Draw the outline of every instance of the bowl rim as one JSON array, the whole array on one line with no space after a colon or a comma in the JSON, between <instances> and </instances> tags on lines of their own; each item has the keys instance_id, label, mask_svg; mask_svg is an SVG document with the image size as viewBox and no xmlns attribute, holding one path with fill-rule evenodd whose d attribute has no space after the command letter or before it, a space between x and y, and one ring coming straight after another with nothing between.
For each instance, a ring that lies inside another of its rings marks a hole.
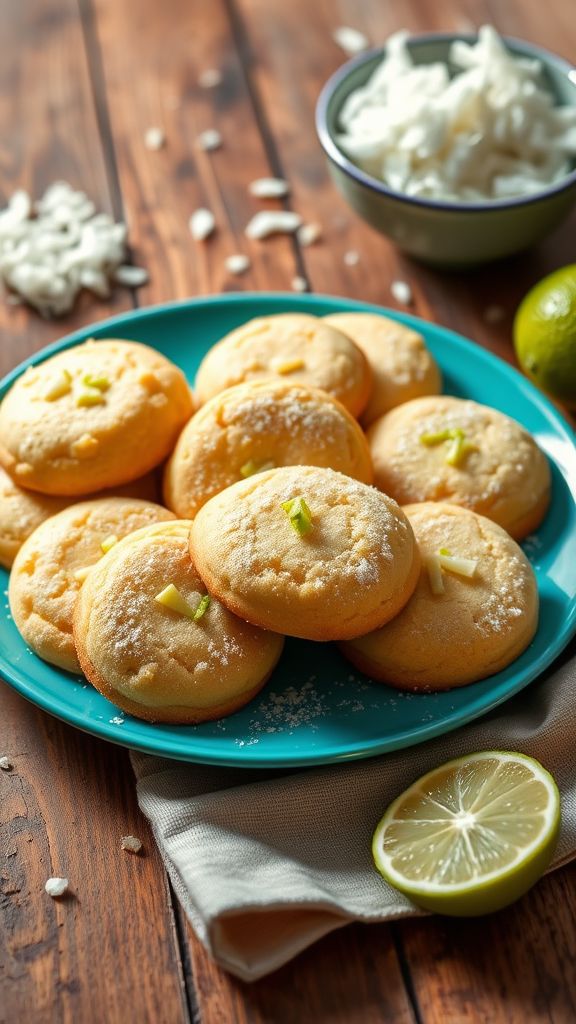
<instances>
[{"instance_id":1,"label":"bowl rim","mask_svg":"<svg viewBox=\"0 0 576 1024\"><path fill-rule=\"evenodd\" d=\"M471 213L497 211L524 206L540 202L570 189L576 182L576 167L559 181L526 196L471 202L436 199L411 196L395 190L363 171L347 157L337 145L328 126L328 110L336 90L357 68L385 54L386 45L366 51L341 65L326 81L317 100L315 116L316 130L321 145L328 158L344 173L358 183L385 197L413 206L431 210ZM537 59L542 63L555 65L560 72L564 72L575 88L575 108L576 104L576 67L565 59L539 46L514 37L501 36L502 41L511 51ZM420 46L430 42L477 41L478 33L461 33L431 32L409 35L407 41L410 46Z\"/></svg>"}]
</instances>

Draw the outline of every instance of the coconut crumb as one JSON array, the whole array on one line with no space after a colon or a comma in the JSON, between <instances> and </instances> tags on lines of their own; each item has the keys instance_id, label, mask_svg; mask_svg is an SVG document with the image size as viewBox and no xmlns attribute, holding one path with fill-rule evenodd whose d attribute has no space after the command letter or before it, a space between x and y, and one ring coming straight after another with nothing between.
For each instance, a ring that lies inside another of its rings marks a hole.
<instances>
[{"instance_id":1,"label":"coconut crumb","mask_svg":"<svg viewBox=\"0 0 576 1024\"><path fill-rule=\"evenodd\" d=\"M207 239L215 231L215 218L211 211L205 208L199 208L193 212L189 220L189 229L194 239L200 241Z\"/></svg>"},{"instance_id":2,"label":"coconut crumb","mask_svg":"<svg viewBox=\"0 0 576 1024\"><path fill-rule=\"evenodd\" d=\"M289 184L285 179L269 177L264 177L253 181L248 185L248 190L251 195L260 198L280 198L286 196L289 192Z\"/></svg>"},{"instance_id":3,"label":"coconut crumb","mask_svg":"<svg viewBox=\"0 0 576 1024\"><path fill-rule=\"evenodd\" d=\"M198 83L201 88L208 89L214 88L221 84L223 77L220 71L216 68L207 68L198 76Z\"/></svg>"},{"instance_id":4,"label":"coconut crumb","mask_svg":"<svg viewBox=\"0 0 576 1024\"><path fill-rule=\"evenodd\" d=\"M213 151L221 147L223 141L220 132L215 129L207 129L198 135L196 142L199 149L208 152Z\"/></svg>"},{"instance_id":5,"label":"coconut crumb","mask_svg":"<svg viewBox=\"0 0 576 1024\"><path fill-rule=\"evenodd\" d=\"M164 132L158 127L150 127L146 132L144 138L145 147L149 150L154 151L160 150L165 145L166 139Z\"/></svg>"},{"instance_id":6,"label":"coconut crumb","mask_svg":"<svg viewBox=\"0 0 576 1024\"><path fill-rule=\"evenodd\" d=\"M301 276L295 276L291 282L291 287L293 291L303 293L301 292L306 292L308 288L308 284L305 278Z\"/></svg>"},{"instance_id":7,"label":"coconut crumb","mask_svg":"<svg viewBox=\"0 0 576 1024\"><path fill-rule=\"evenodd\" d=\"M121 838L121 849L136 854L141 851L143 845L140 839L132 835L128 835Z\"/></svg>"},{"instance_id":8,"label":"coconut crumb","mask_svg":"<svg viewBox=\"0 0 576 1024\"><path fill-rule=\"evenodd\" d=\"M14 766L7 756L2 756L0 759L0 770L7 772L12 770Z\"/></svg>"},{"instance_id":9,"label":"coconut crumb","mask_svg":"<svg viewBox=\"0 0 576 1024\"><path fill-rule=\"evenodd\" d=\"M149 275L146 269L137 266L127 265L118 266L114 272L113 278L116 283L126 287L137 288L147 284L149 280Z\"/></svg>"},{"instance_id":10,"label":"coconut crumb","mask_svg":"<svg viewBox=\"0 0 576 1024\"><path fill-rule=\"evenodd\" d=\"M359 263L360 257L359 253L355 250L349 250L344 253L343 261L345 265L350 267L355 266Z\"/></svg>"},{"instance_id":11,"label":"coconut crumb","mask_svg":"<svg viewBox=\"0 0 576 1024\"><path fill-rule=\"evenodd\" d=\"M228 272L234 275L240 275L244 273L250 268L251 264L250 259L244 254L233 254L224 259L225 267Z\"/></svg>"},{"instance_id":12,"label":"coconut crumb","mask_svg":"<svg viewBox=\"0 0 576 1024\"><path fill-rule=\"evenodd\" d=\"M69 882L68 878L62 877L50 877L45 884L45 890L48 895L53 898L58 898L64 895L69 890Z\"/></svg>"},{"instance_id":13,"label":"coconut crumb","mask_svg":"<svg viewBox=\"0 0 576 1024\"><path fill-rule=\"evenodd\" d=\"M332 37L334 41L344 52L347 56L353 56L366 50L369 46L369 42L367 38L363 33L356 29L348 26L340 26L334 30Z\"/></svg>"},{"instance_id":14,"label":"coconut crumb","mask_svg":"<svg viewBox=\"0 0 576 1024\"><path fill-rule=\"evenodd\" d=\"M313 222L304 224L297 230L297 239L301 246L306 247L310 246L320 239L322 234L321 227L318 223Z\"/></svg>"},{"instance_id":15,"label":"coconut crumb","mask_svg":"<svg viewBox=\"0 0 576 1024\"><path fill-rule=\"evenodd\" d=\"M413 295L410 286L406 281L401 280L397 280L392 282L390 289L392 295L395 300L401 304L408 305L413 301Z\"/></svg>"},{"instance_id":16,"label":"coconut crumb","mask_svg":"<svg viewBox=\"0 0 576 1024\"><path fill-rule=\"evenodd\" d=\"M258 240L263 239L273 234L280 233L293 233L299 228L302 222L301 217L293 211L281 210L274 211L268 210L257 213L246 226L245 233L248 238Z\"/></svg>"}]
</instances>

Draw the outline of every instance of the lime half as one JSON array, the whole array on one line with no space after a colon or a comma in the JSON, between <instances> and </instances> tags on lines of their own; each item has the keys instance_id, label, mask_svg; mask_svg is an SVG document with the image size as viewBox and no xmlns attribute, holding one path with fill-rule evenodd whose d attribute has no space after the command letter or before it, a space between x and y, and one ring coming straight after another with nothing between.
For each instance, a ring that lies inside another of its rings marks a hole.
<instances>
[{"instance_id":1,"label":"lime half","mask_svg":"<svg viewBox=\"0 0 576 1024\"><path fill-rule=\"evenodd\" d=\"M514 344L520 365L531 379L547 393L571 407L576 408L576 263L562 268L547 276L529 291L518 308L514 322Z\"/></svg>"},{"instance_id":2,"label":"lime half","mask_svg":"<svg viewBox=\"0 0 576 1024\"><path fill-rule=\"evenodd\" d=\"M538 761L518 753L490 751L468 755L449 762L422 777L392 803L379 823L373 836L372 851L377 869L390 884L405 894L417 905L439 913L458 916L480 915L498 910L519 898L538 880L552 859L560 828L560 798L555 781Z\"/></svg>"}]
</instances>

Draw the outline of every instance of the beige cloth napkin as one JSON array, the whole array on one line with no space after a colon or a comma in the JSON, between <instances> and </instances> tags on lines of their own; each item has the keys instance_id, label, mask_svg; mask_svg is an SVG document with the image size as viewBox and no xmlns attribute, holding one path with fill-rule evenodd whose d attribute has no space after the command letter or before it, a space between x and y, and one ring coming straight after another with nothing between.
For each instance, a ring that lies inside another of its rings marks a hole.
<instances>
[{"instance_id":1,"label":"beige cloth napkin","mask_svg":"<svg viewBox=\"0 0 576 1024\"><path fill-rule=\"evenodd\" d=\"M576 647L573 643L570 651L527 690L478 721L424 745L365 761L286 773L193 765L132 753L140 806L150 821L175 890L199 938L220 965L244 980L254 980L270 973L325 934L352 921L379 922L422 913L378 875L371 864L370 843L373 829L388 803L420 775L454 756L485 749L507 749L535 756L553 773L561 790L563 822L554 868L576 857Z\"/></svg>"}]
</instances>

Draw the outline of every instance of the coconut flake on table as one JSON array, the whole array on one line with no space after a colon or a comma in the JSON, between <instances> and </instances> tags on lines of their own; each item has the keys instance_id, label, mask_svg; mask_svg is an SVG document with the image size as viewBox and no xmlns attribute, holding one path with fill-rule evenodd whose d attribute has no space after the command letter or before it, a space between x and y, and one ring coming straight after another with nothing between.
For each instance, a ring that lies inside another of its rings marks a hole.
<instances>
[{"instance_id":1,"label":"coconut flake on table","mask_svg":"<svg viewBox=\"0 0 576 1024\"><path fill-rule=\"evenodd\" d=\"M222 137L219 131L215 129L208 129L200 133L200 134L197 138L197 144L200 149L207 152L214 151L222 146Z\"/></svg>"},{"instance_id":2,"label":"coconut flake on table","mask_svg":"<svg viewBox=\"0 0 576 1024\"><path fill-rule=\"evenodd\" d=\"M69 879L62 877L52 877L46 880L45 887L44 887L47 894L53 898L58 898L64 895L68 891L69 885Z\"/></svg>"},{"instance_id":3,"label":"coconut flake on table","mask_svg":"<svg viewBox=\"0 0 576 1024\"><path fill-rule=\"evenodd\" d=\"M137 288L146 284L149 280L149 276L147 270L141 267L130 265L121 265L114 271L113 278L115 282L126 287Z\"/></svg>"},{"instance_id":4,"label":"coconut flake on table","mask_svg":"<svg viewBox=\"0 0 576 1024\"><path fill-rule=\"evenodd\" d=\"M340 26L334 30L332 37L335 43L349 56L353 56L367 50L369 46L369 42L366 36L358 30L348 26Z\"/></svg>"},{"instance_id":5,"label":"coconut flake on table","mask_svg":"<svg viewBox=\"0 0 576 1024\"><path fill-rule=\"evenodd\" d=\"M249 185L248 190L251 195L260 198L277 198L286 196L289 192L289 184L285 179L269 177L253 180Z\"/></svg>"},{"instance_id":6,"label":"coconut flake on table","mask_svg":"<svg viewBox=\"0 0 576 1024\"><path fill-rule=\"evenodd\" d=\"M228 272L238 276L247 271L250 267L250 260L245 254L232 254L225 259L225 267Z\"/></svg>"},{"instance_id":7,"label":"coconut flake on table","mask_svg":"<svg viewBox=\"0 0 576 1024\"><path fill-rule=\"evenodd\" d=\"M303 247L307 247L313 244L320 239L322 232L320 225L314 222L302 224L297 233L297 237L298 241Z\"/></svg>"},{"instance_id":8,"label":"coconut flake on table","mask_svg":"<svg viewBox=\"0 0 576 1024\"><path fill-rule=\"evenodd\" d=\"M301 293L306 292L308 288L307 280L303 277L298 275L294 277L291 282L291 287L293 291Z\"/></svg>"},{"instance_id":9,"label":"coconut flake on table","mask_svg":"<svg viewBox=\"0 0 576 1024\"><path fill-rule=\"evenodd\" d=\"M208 68L201 72L198 78L198 83L201 88L210 89L218 86L222 81L222 73L216 68Z\"/></svg>"},{"instance_id":10,"label":"coconut flake on table","mask_svg":"<svg viewBox=\"0 0 576 1024\"><path fill-rule=\"evenodd\" d=\"M390 290L393 297L397 302L408 306L412 301L413 296L410 286L407 282L400 280L396 280L391 283Z\"/></svg>"},{"instance_id":11,"label":"coconut flake on table","mask_svg":"<svg viewBox=\"0 0 576 1024\"><path fill-rule=\"evenodd\" d=\"M145 132L144 140L146 148L152 151L160 150L165 144L166 139L163 130L157 127L151 127Z\"/></svg>"},{"instance_id":12,"label":"coconut flake on table","mask_svg":"<svg viewBox=\"0 0 576 1024\"><path fill-rule=\"evenodd\" d=\"M571 160L576 154L576 107L556 107L554 98L542 84L540 61L511 55L492 26L482 26L476 43L454 42L450 49L449 61L459 72L451 78L447 64L439 62L414 66L407 45L407 32L393 34L386 44L386 54L365 85L352 92L344 103L339 116L341 131L335 138L340 147L362 170L396 190L411 196L471 202L506 198L538 192L568 174Z\"/></svg>"},{"instance_id":13,"label":"coconut flake on table","mask_svg":"<svg viewBox=\"0 0 576 1024\"><path fill-rule=\"evenodd\" d=\"M259 240L277 233L294 233L302 223L301 217L295 212L283 210L270 211L261 211L252 218L246 227L245 233L248 238Z\"/></svg>"},{"instance_id":14,"label":"coconut flake on table","mask_svg":"<svg viewBox=\"0 0 576 1024\"><path fill-rule=\"evenodd\" d=\"M14 302L14 294L27 302L46 317L62 315L71 309L80 290L85 287L100 297L109 297L111 280L126 258L126 224L116 223L108 213L98 213L94 204L82 191L76 191L66 182L55 182L35 204L25 190L16 191L0 214L0 279Z\"/></svg>"},{"instance_id":15,"label":"coconut flake on table","mask_svg":"<svg viewBox=\"0 0 576 1024\"><path fill-rule=\"evenodd\" d=\"M205 208L198 208L191 216L189 220L189 228L193 238L200 241L207 239L213 232L215 228L215 218L211 211Z\"/></svg>"},{"instance_id":16,"label":"coconut flake on table","mask_svg":"<svg viewBox=\"0 0 576 1024\"><path fill-rule=\"evenodd\" d=\"M359 263L360 257L359 253L355 250L349 250L344 253L343 260L346 266L355 266Z\"/></svg>"}]
</instances>

